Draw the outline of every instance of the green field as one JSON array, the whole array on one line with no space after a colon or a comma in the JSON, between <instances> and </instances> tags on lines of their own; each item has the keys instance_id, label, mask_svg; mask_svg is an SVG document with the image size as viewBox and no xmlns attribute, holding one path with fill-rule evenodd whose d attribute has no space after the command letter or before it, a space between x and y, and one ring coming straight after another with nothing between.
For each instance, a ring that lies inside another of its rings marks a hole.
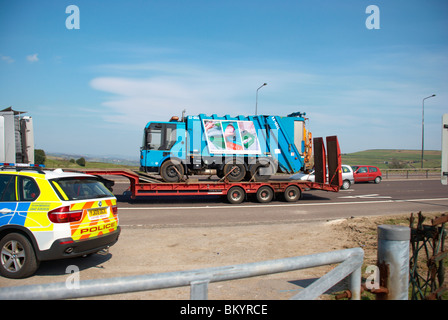
<instances>
[{"instance_id":1,"label":"green field","mask_svg":"<svg viewBox=\"0 0 448 320\"><path fill-rule=\"evenodd\" d=\"M45 167L51 169L59 168L79 170L86 169L121 169L119 168L126 169L138 169L138 167L110 163L98 162L94 162L86 161L86 166L81 166L72 161L72 162L68 159L60 158L62 157L47 156L45 163Z\"/></svg>"},{"instance_id":2,"label":"green field","mask_svg":"<svg viewBox=\"0 0 448 320\"><path fill-rule=\"evenodd\" d=\"M342 163L349 165L373 165L383 169L387 169L395 167L408 168L421 168L421 150L409 150L387 149L375 149L373 150L369 150L346 154L342 154ZM424 168L440 168L441 164L441 151L428 150L424 152L424 159L423 164Z\"/></svg>"},{"instance_id":3,"label":"green field","mask_svg":"<svg viewBox=\"0 0 448 320\"><path fill-rule=\"evenodd\" d=\"M376 149L352 153L342 154L342 163L349 165L372 165L377 166L382 169L405 168L421 168L421 151L417 150L380 149ZM60 157L48 156L44 165L48 168L59 168L82 169L102 169L115 168L138 169L138 166L131 166L99 162L91 162L87 161L85 167L82 167L75 163ZM424 168L441 168L441 151L428 150L424 152Z\"/></svg>"}]
</instances>

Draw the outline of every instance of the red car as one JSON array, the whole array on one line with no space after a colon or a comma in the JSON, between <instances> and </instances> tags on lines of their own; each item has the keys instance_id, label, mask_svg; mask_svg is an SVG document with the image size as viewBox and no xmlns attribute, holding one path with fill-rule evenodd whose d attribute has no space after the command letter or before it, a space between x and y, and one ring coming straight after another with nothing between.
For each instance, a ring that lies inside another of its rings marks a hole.
<instances>
[{"instance_id":1,"label":"red car","mask_svg":"<svg viewBox=\"0 0 448 320\"><path fill-rule=\"evenodd\" d=\"M354 179L355 183L358 182L364 182L373 181L376 183L380 183L382 178L382 174L379 168L375 166L367 166L361 165L359 166L352 166L354 174Z\"/></svg>"}]
</instances>

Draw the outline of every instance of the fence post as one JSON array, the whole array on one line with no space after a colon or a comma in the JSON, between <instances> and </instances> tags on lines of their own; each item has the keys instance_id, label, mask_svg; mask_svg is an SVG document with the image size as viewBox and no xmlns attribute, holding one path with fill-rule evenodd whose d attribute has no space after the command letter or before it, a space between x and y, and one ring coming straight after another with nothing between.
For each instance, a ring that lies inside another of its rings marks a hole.
<instances>
[{"instance_id":1,"label":"fence post","mask_svg":"<svg viewBox=\"0 0 448 320\"><path fill-rule=\"evenodd\" d=\"M409 276L409 258L410 236L410 228L405 226L391 225L380 225L378 228L378 254L377 252L378 265L382 273L386 272L386 274L381 274L380 277L385 280L384 284L388 290L388 293L383 295L377 295L377 299L394 300L408 300Z\"/></svg>"},{"instance_id":2,"label":"fence post","mask_svg":"<svg viewBox=\"0 0 448 320\"><path fill-rule=\"evenodd\" d=\"M362 277L361 272L361 268L358 268L351 274L350 279L350 290L352 295L351 299L354 300L361 300L361 279Z\"/></svg>"},{"instance_id":3,"label":"fence post","mask_svg":"<svg viewBox=\"0 0 448 320\"><path fill-rule=\"evenodd\" d=\"M208 298L208 288L209 280L197 280L199 281L194 281L190 282L190 299L193 300L207 300Z\"/></svg>"}]
</instances>

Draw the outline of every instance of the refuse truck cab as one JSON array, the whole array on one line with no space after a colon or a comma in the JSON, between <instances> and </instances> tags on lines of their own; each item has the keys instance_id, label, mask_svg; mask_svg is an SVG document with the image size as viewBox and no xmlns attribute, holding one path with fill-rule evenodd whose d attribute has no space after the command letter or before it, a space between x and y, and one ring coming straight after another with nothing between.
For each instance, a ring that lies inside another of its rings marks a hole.
<instances>
[{"instance_id":1,"label":"refuse truck cab","mask_svg":"<svg viewBox=\"0 0 448 320\"><path fill-rule=\"evenodd\" d=\"M177 182L182 180L184 175L201 174L211 175L215 174L232 182L236 182L244 180L265 181L277 172L294 173L307 170L312 152L311 147L311 133L305 129L305 113L296 112L285 117L265 115L233 117L201 114L196 116L173 117L168 122L148 122L144 129L143 141L140 157L140 171L160 174L165 182Z\"/></svg>"}]
</instances>

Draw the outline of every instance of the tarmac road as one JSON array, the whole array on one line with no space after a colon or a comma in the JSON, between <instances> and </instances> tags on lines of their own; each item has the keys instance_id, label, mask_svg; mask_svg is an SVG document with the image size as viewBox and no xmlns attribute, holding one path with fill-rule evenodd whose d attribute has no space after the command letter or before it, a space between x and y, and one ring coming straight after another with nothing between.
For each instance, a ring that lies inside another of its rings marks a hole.
<instances>
[{"instance_id":1,"label":"tarmac road","mask_svg":"<svg viewBox=\"0 0 448 320\"><path fill-rule=\"evenodd\" d=\"M448 211L448 187L441 184L439 180L398 180L394 181L384 180L380 184L368 183L353 184L349 190L342 190L337 193L316 190L304 192L302 199L295 203L288 203L281 200L275 200L267 204L258 203L255 199L250 199L239 205L231 205L221 197L210 196L183 198L178 197L154 198L148 197L132 201L128 198L119 195L119 210L120 222L121 226L207 226L249 224L281 223L375 215L408 213L421 211L430 212L443 212ZM116 194L126 188L118 182L114 188Z\"/></svg>"},{"instance_id":2,"label":"tarmac road","mask_svg":"<svg viewBox=\"0 0 448 320\"><path fill-rule=\"evenodd\" d=\"M405 180L399 181L383 180L380 184L366 183L353 185L351 189L338 192L310 191L305 193L302 199L295 204L276 200L268 204L262 204L250 200L238 205L231 205L221 198L150 198L129 202L127 198L120 195L128 186L119 181L114 188L118 198L120 224L123 229L118 243L111 248L109 253L97 254L89 257L43 262L35 275L26 279L15 280L0 277L0 287L17 286L69 281L75 276L70 273L73 268L80 271L75 277L84 280L195 269L282 258L345 248L338 234L329 235L323 226L325 222L348 217L406 214L417 211L444 213L448 212L448 187L441 184L439 180ZM218 283L210 288L210 299L286 299L298 290L297 282L280 275L261 279L256 278L236 281L224 284ZM113 296L112 299L189 299L189 287ZM328 271L317 268L301 271L291 279L308 279L318 277Z\"/></svg>"}]
</instances>

